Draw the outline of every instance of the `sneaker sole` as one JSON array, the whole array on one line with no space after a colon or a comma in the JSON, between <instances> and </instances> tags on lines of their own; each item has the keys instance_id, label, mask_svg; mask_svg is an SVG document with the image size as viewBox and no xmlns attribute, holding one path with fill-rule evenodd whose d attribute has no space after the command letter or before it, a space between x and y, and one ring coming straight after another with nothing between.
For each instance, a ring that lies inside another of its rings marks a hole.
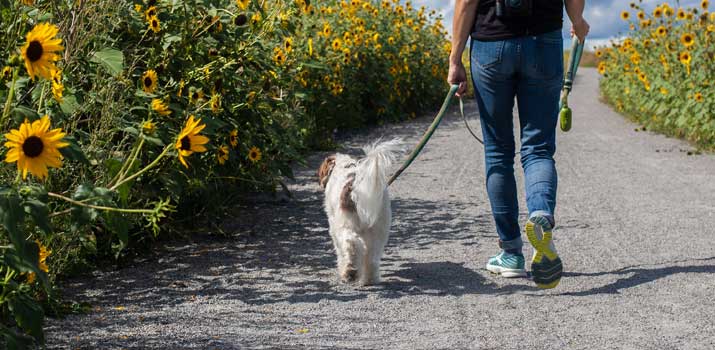
<instances>
[{"instance_id":1,"label":"sneaker sole","mask_svg":"<svg viewBox=\"0 0 715 350\"><path fill-rule=\"evenodd\" d=\"M533 279L538 288L545 289L555 288L559 284L563 271L562 261L555 252L550 249L549 245L552 239L552 231L546 231L542 233L542 239L538 238L535 231L535 223L528 221L525 228L527 238L536 251L532 259L532 273Z\"/></svg>"},{"instance_id":2,"label":"sneaker sole","mask_svg":"<svg viewBox=\"0 0 715 350\"><path fill-rule=\"evenodd\" d=\"M486 269L490 272L499 275L503 277L508 278L526 277L527 275L525 270L513 269L504 268L500 266L486 264Z\"/></svg>"}]
</instances>

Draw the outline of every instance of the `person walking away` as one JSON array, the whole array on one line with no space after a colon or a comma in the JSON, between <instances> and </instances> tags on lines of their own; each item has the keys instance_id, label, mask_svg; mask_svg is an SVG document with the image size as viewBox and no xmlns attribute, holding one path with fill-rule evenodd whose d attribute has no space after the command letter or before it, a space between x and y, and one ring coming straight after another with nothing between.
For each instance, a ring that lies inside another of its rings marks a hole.
<instances>
[{"instance_id":1,"label":"person walking away","mask_svg":"<svg viewBox=\"0 0 715 350\"><path fill-rule=\"evenodd\" d=\"M534 248L531 268L534 281L539 288L555 288L560 281L563 268L552 239L552 231L555 225L557 173L553 157L556 149L556 128L558 117L559 98L563 79L563 45L562 28L564 6L572 23L571 34L583 42L590 28L583 15L586 0L456 0L453 22L452 48L449 59L448 83L460 85L456 95L462 96L467 90L466 71L461 59L468 39L470 39L470 70L479 111L485 148L486 186L499 239L500 252L488 260L485 268L504 277L526 277L525 261L522 251L523 243L518 219L519 211L514 170L515 144L513 132L513 105L516 96L519 117L521 165L524 171L526 198L529 216L525 226L525 234Z\"/></svg>"}]
</instances>

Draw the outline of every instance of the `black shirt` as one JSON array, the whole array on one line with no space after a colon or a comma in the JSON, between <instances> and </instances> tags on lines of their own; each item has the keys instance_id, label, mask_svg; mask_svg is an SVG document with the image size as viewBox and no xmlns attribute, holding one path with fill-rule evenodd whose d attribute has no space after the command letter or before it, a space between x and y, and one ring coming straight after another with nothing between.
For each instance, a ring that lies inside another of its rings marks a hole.
<instances>
[{"instance_id":1,"label":"black shirt","mask_svg":"<svg viewBox=\"0 0 715 350\"><path fill-rule=\"evenodd\" d=\"M533 0L533 9L532 16L524 18L506 20L501 19L496 16L496 0L481 0L478 6L477 15L471 36L475 39L483 41L492 41L503 40L522 36L543 34L549 32L562 29L563 24L563 0Z\"/></svg>"}]
</instances>

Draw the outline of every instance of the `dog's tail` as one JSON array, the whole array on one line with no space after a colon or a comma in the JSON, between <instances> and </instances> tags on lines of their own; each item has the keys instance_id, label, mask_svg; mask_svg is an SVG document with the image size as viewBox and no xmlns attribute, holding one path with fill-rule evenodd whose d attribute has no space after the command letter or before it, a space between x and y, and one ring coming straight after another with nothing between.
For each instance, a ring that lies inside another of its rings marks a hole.
<instances>
[{"instance_id":1,"label":"dog's tail","mask_svg":"<svg viewBox=\"0 0 715 350\"><path fill-rule=\"evenodd\" d=\"M396 161L398 154L403 153L404 149L402 140L397 138L392 140L383 142L378 141L363 148L367 156L358 162L358 168L352 191L351 198L355 204L360 221L364 223L369 227L373 226L378 219L381 212L383 202L386 195L386 189L388 178L387 172L390 166Z\"/></svg>"}]
</instances>

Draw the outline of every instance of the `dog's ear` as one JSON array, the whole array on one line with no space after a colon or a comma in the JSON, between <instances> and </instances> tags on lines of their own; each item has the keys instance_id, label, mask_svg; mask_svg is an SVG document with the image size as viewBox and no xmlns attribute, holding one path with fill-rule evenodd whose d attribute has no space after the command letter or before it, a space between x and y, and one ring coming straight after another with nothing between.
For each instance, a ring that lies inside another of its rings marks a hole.
<instances>
[{"instance_id":1,"label":"dog's ear","mask_svg":"<svg viewBox=\"0 0 715 350\"><path fill-rule=\"evenodd\" d=\"M335 159L336 159L335 155L332 155L326 158L325 158L318 170L317 174L319 181L320 187L324 189L326 186L330 175L335 165Z\"/></svg>"}]
</instances>

